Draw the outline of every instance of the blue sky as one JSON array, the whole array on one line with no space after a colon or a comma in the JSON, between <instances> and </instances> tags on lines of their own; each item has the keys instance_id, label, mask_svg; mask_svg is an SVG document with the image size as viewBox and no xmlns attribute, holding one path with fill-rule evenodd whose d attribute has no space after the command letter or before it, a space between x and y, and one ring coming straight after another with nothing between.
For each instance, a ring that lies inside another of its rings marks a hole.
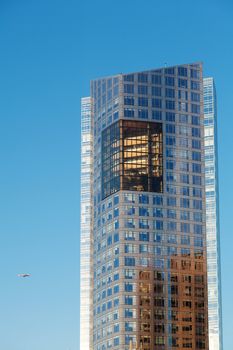
<instances>
[{"instance_id":1,"label":"blue sky","mask_svg":"<svg viewBox=\"0 0 233 350\"><path fill-rule=\"evenodd\" d=\"M169 65L198 61L204 61L205 76L211 75L215 77L218 96L220 193L223 303L224 350L232 348L233 283L232 276L232 252L233 240L231 219L233 190L232 186L233 158L231 151L233 147L232 89L233 73L233 3L229 0L169 0L165 1L151 0L86 1L76 0L0 0L0 230L0 275L1 279L0 298L1 321L0 332L0 348L6 350L79 350L78 334L79 324L78 310L79 306L79 189L80 149L80 98L89 94L89 79L122 72L135 71L163 66L165 62ZM28 280L16 278L18 272L30 272L33 276Z\"/></svg>"}]
</instances>

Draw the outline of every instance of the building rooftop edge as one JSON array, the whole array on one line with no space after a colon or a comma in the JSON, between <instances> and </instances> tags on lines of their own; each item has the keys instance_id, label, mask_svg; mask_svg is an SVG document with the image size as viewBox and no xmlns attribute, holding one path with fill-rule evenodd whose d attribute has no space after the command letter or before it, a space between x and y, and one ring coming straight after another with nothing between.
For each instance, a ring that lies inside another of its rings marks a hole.
<instances>
[{"instance_id":1,"label":"building rooftop edge","mask_svg":"<svg viewBox=\"0 0 233 350\"><path fill-rule=\"evenodd\" d=\"M203 62L201 61L196 61L196 62L180 64L168 66L164 65L163 67L153 68L140 71L136 71L132 72L124 73L121 72L121 73L110 75L104 76L98 77L100 78L91 79L91 82L98 81L104 79L113 78L121 76L123 76L131 74L148 73L154 71L159 71L162 69L166 69L178 67L183 66L188 66L203 65Z\"/></svg>"}]
</instances>

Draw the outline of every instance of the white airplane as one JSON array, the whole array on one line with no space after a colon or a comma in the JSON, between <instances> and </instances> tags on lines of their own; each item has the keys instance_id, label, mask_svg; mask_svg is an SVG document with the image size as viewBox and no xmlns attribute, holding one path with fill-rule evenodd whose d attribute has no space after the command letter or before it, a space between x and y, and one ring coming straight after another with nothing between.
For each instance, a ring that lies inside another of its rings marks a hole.
<instances>
[{"instance_id":1,"label":"white airplane","mask_svg":"<svg viewBox=\"0 0 233 350\"><path fill-rule=\"evenodd\" d=\"M32 274L25 273L21 273L16 275L19 277L23 277L21 278L30 277L31 275Z\"/></svg>"}]
</instances>

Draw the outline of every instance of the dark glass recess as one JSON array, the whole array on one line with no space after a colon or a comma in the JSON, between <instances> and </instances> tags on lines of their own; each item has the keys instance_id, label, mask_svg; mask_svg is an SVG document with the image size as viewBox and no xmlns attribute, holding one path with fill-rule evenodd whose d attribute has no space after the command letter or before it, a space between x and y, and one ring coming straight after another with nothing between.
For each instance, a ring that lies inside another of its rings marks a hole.
<instances>
[{"instance_id":1,"label":"dark glass recess","mask_svg":"<svg viewBox=\"0 0 233 350\"><path fill-rule=\"evenodd\" d=\"M120 190L142 191L155 192L162 192L163 170L162 166L163 162L162 157L162 124L155 122L148 122L136 121L120 120L103 131L102 136L102 199Z\"/></svg>"}]
</instances>

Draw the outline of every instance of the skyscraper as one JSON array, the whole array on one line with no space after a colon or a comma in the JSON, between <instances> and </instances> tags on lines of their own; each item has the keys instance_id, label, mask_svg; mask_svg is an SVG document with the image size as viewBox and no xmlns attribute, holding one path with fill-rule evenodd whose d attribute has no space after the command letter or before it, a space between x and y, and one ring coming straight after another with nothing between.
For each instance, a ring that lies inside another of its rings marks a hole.
<instances>
[{"instance_id":1,"label":"skyscraper","mask_svg":"<svg viewBox=\"0 0 233 350\"><path fill-rule=\"evenodd\" d=\"M222 350L223 346L222 341L222 320L221 297L221 282L220 259L220 241L219 218L219 210L218 205L219 201L218 186L218 167L217 144L217 119L216 96L215 87L213 78L204 78L203 82L204 100L204 126L205 136L204 140L205 146L205 173L206 195L206 226L207 248L207 259L208 281L208 308L209 340L209 350Z\"/></svg>"},{"instance_id":2,"label":"skyscraper","mask_svg":"<svg viewBox=\"0 0 233 350\"><path fill-rule=\"evenodd\" d=\"M82 186L81 261L83 258L81 269L81 343L80 350L126 350L139 348L144 349L171 350L177 348L208 349L208 318L206 252L204 134L203 91L202 64L197 63L128 74L123 74L91 81L91 98L82 99L82 127L86 124L88 137L82 139Z\"/></svg>"},{"instance_id":3,"label":"skyscraper","mask_svg":"<svg viewBox=\"0 0 233 350\"><path fill-rule=\"evenodd\" d=\"M81 235L80 270L80 337L81 335L80 344L80 350L88 350L92 349L92 345L93 303L93 286L92 288L93 274L92 258L93 252L93 230L92 226L93 220L92 215L93 211L92 208L93 188L92 190L93 178L93 135L92 100L89 96L85 98L82 98L81 107L81 145L82 149L81 156Z\"/></svg>"}]
</instances>

